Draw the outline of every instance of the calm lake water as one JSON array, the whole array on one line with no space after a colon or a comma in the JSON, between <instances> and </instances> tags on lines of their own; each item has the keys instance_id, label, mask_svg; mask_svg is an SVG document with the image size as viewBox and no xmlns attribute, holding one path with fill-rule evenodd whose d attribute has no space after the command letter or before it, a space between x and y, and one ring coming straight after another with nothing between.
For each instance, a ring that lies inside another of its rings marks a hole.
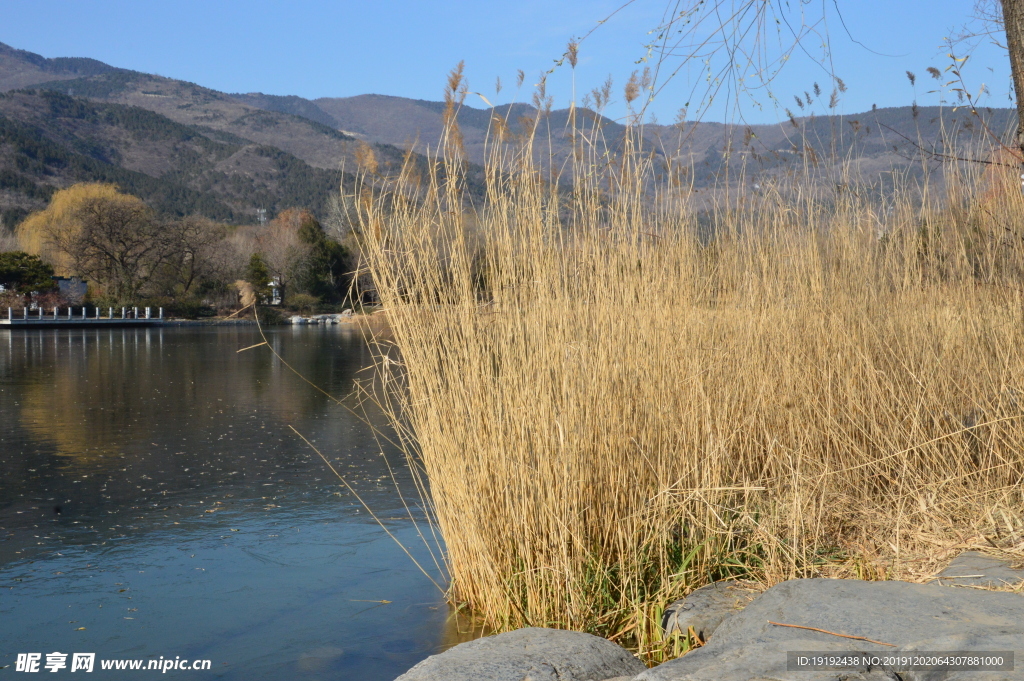
<instances>
[{"instance_id":1,"label":"calm lake water","mask_svg":"<svg viewBox=\"0 0 1024 681\"><path fill-rule=\"evenodd\" d=\"M402 464L399 454L377 443L369 426L299 379L265 348L236 352L261 340L254 326L136 329L0 331L0 668L12 674L18 653L75 652L96 653L96 669L89 678L116 678L157 672L100 671L100 659L210 659L212 672L170 671L170 676L227 679L332 679L391 680L423 658L463 639L439 592L289 427L294 426L323 452L421 562L433 565L391 482L386 462ZM355 378L370 378L371 355L359 330L350 326L270 328L268 340L287 362L337 397L350 393ZM400 486L411 491L406 466L396 466Z\"/></svg>"}]
</instances>

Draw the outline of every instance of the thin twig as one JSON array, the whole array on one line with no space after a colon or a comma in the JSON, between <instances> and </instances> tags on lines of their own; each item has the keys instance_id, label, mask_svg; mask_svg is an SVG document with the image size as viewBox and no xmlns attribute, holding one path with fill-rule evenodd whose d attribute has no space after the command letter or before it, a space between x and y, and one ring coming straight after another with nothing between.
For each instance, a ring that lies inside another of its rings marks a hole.
<instances>
[{"instance_id":1,"label":"thin twig","mask_svg":"<svg viewBox=\"0 0 1024 681\"><path fill-rule=\"evenodd\" d=\"M808 630L840 637L864 641L891 647L899 647L894 644L887 643L870 639L865 637L859 636L846 635L817 628L799 625L778 623L769 620L768 623L777 626L801 629Z\"/></svg>"},{"instance_id":2,"label":"thin twig","mask_svg":"<svg viewBox=\"0 0 1024 681\"><path fill-rule=\"evenodd\" d=\"M266 343L268 342L264 341L238 350L236 354L245 351L266 345L268 344Z\"/></svg>"},{"instance_id":3,"label":"thin twig","mask_svg":"<svg viewBox=\"0 0 1024 681\"><path fill-rule=\"evenodd\" d=\"M402 542L398 539L378 517L371 508L348 482L336 469L323 453L293 426L289 424L289 428L313 450L324 462L331 471L356 499L384 531L399 547L430 582L445 596L446 591L421 565L412 555Z\"/></svg>"},{"instance_id":4,"label":"thin twig","mask_svg":"<svg viewBox=\"0 0 1024 681\"><path fill-rule=\"evenodd\" d=\"M927 149L905 135L894 129L882 123L878 123L879 126L885 128L919 150L935 159L964 162L1007 167L1013 167L1013 165L998 161L979 159L961 157L956 155L939 152L932 149Z\"/></svg>"},{"instance_id":5,"label":"thin twig","mask_svg":"<svg viewBox=\"0 0 1024 681\"><path fill-rule=\"evenodd\" d=\"M225 320L235 316L243 312L254 305L256 303L252 303L250 304L245 306L230 315L228 315L225 319Z\"/></svg>"}]
</instances>

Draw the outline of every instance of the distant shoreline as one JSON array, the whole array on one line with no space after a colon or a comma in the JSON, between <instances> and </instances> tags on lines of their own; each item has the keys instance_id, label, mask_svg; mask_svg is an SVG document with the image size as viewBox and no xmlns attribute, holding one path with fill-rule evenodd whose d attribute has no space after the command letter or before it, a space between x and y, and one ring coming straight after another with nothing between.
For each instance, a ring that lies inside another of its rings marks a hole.
<instances>
[{"instance_id":1,"label":"distant shoreline","mask_svg":"<svg viewBox=\"0 0 1024 681\"><path fill-rule=\"evenodd\" d=\"M206 326L257 325L256 320L248 319L215 318L211 319L198 319L194 320L182 319L165 319L160 326ZM350 326L354 326L366 323L383 321L383 315L374 314L358 314L346 317L337 317L336 322L327 326L340 324ZM283 321L271 324L264 322L263 326L309 326L313 327L325 325L314 322L312 323L294 324L287 319Z\"/></svg>"}]
</instances>

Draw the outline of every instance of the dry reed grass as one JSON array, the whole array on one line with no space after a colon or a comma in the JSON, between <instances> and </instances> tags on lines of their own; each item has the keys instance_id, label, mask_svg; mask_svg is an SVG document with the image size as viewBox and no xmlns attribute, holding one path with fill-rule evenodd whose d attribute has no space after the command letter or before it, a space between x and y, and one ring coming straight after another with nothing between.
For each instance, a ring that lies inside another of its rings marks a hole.
<instances>
[{"instance_id":1,"label":"dry reed grass","mask_svg":"<svg viewBox=\"0 0 1024 681\"><path fill-rule=\"evenodd\" d=\"M398 177L387 197L362 203L364 246L399 354L382 349L378 394L418 470L443 550L437 564L449 581L449 597L496 630L532 625L580 629L623 641L650 663L684 652L693 641L663 639L657 622L666 603L711 580L734 576L768 585L797 576L923 579L960 549L984 544L1024 554L1022 511L1024 343L1024 209L1019 191L978 190L994 176L951 167L941 205L904 189L891 196L807 181L720 200L718 209L698 220L674 183L657 184L648 157L627 147L612 164L588 147L577 155L569 189L560 189L535 166L530 139L517 148L496 144L489 164L487 203L470 209L460 188L457 157L413 191Z\"/></svg>"}]
</instances>

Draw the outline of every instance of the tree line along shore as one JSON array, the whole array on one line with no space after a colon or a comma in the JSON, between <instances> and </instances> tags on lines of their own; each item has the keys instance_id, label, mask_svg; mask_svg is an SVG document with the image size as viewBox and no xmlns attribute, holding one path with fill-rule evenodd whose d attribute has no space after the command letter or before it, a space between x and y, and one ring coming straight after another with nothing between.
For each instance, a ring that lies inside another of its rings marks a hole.
<instances>
[{"instance_id":1,"label":"tree line along shore","mask_svg":"<svg viewBox=\"0 0 1024 681\"><path fill-rule=\"evenodd\" d=\"M266 305L265 319L273 321L285 316L277 311L302 314L335 313L360 308L373 301L372 287L352 274L358 269L354 237L336 210L328 228L311 211L300 207L287 209L257 224L235 225L196 215L182 217L160 214L142 200L109 183L79 183L55 192L46 208L29 215L0 239L0 308L51 308L85 303L102 308L141 305L164 308L168 316L188 318L227 316L254 305ZM70 279L78 286L59 286Z\"/></svg>"}]
</instances>

